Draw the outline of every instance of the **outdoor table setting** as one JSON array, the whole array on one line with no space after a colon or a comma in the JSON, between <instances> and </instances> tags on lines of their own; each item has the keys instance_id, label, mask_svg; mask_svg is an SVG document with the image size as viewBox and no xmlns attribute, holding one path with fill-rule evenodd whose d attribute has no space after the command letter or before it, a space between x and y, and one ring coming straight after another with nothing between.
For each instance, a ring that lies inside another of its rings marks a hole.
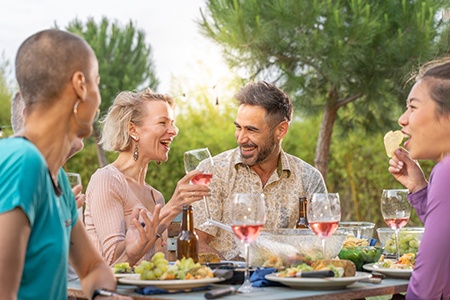
<instances>
[{"instance_id":1,"label":"outdoor table setting","mask_svg":"<svg viewBox=\"0 0 450 300\"><path fill-rule=\"evenodd\" d=\"M391 221L399 216L382 207L383 215L388 225L395 224L392 228L382 227L377 229L378 241L373 238L375 224L370 222L340 222L340 208L337 204L328 212L330 220L321 220L313 215L314 204L309 203L308 219L310 228L269 230L263 229L264 213L263 197L240 195L233 200L232 219L231 227L234 232L241 248L241 255L245 261L222 261L218 263L203 263L202 267L209 269L213 275L209 278L182 280L151 280L143 279L137 274L116 274L118 282L118 292L136 299L213 299L221 297L228 299L328 299L362 299L366 297L389 295L406 292L413 267L389 265L391 261L396 265L403 258L402 254L416 254L423 228L409 227L395 229L399 222ZM350 267L355 269L350 276L330 277L341 267L346 272L347 268L342 266L319 269L297 270L292 266L314 265L314 261L330 263L340 260L346 262L351 261ZM71 281L69 285L69 295L84 299L79 281ZM391 202L402 197L402 191L385 193ZM401 211L401 224L406 224L405 219L409 218L408 212ZM319 230L313 231L314 224L320 224L326 221L333 226L316 226ZM243 230L243 221L239 220L245 220L247 226L253 226L254 231ZM257 212L253 216L241 214L248 211ZM382 255L393 260L386 259L382 262L377 262ZM243 209L243 205L250 205L252 210ZM317 232L326 234L322 238ZM250 239L245 240L248 231ZM317 215L325 216L323 212Z\"/></svg>"}]
</instances>

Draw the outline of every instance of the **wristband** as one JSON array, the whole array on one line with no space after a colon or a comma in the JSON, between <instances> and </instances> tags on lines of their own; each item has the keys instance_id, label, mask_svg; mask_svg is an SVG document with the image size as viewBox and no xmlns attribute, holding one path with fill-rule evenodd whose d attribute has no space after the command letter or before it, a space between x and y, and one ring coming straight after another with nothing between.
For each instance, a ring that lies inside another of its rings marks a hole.
<instances>
[{"instance_id":1,"label":"wristband","mask_svg":"<svg viewBox=\"0 0 450 300\"><path fill-rule=\"evenodd\" d=\"M111 291L106 290L108 289L96 289L93 294L92 299L93 300L98 296L112 296L119 295L118 293Z\"/></svg>"}]
</instances>

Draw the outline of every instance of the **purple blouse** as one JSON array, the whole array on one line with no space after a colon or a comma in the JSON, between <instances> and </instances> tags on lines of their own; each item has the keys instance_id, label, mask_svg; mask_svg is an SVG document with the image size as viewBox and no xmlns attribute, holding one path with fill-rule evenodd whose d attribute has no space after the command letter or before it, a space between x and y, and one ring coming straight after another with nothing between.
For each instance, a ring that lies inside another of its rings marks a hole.
<instances>
[{"instance_id":1,"label":"purple blouse","mask_svg":"<svg viewBox=\"0 0 450 300\"><path fill-rule=\"evenodd\" d=\"M411 277L406 296L406 299L425 299L429 300L436 299L449 299L450 297L450 180L450 156L447 156L433 168L428 186L408 196L408 199L424 224L425 230L421 242L416 260L415 267Z\"/></svg>"}]
</instances>

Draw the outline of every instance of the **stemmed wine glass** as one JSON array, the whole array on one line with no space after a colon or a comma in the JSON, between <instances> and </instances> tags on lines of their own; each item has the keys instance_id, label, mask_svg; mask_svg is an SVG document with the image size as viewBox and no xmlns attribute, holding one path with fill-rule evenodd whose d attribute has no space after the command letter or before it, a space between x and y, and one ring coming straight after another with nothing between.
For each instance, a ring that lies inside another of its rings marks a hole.
<instances>
[{"instance_id":1,"label":"stemmed wine glass","mask_svg":"<svg viewBox=\"0 0 450 300\"><path fill-rule=\"evenodd\" d=\"M341 216L340 198L338 193L314 193L307 207L307 217L309 226L314 233L320 237L322 244L322 252L323 258L326 258L326 238L334 234L338 227Z\"/></svg>"},{"instance_id":2,"label":"stemmed wine glass","mask_svg":"<svg viewBox=\"0 0 450 300\"><path fill-rule=\"evenodd\" d=\"M184 163L186 174L193 170L197 169L202 162L206 163L213 167L213 160L208 148L202 148L198 149L190 150L184 153ZM203 173L198 175L192 178L191 181L192 184L200 184L209 185L212 178L212 173L207 173ZM206 197L203 197L207 214L207 222L211 220L211 216L208 203Z\"/></svg>"},{"instance_id":3,"label":"stemmed wine glass","mask_svg":"<svg viewBox=\"0 0 450 300\"><path fill-rule=\"evenodd\" d=\"M235 193L232 198L230 217L231 223L231 227L234 233L244 244L246 266L245 269L245 278L244 282L238 290L240 293L247 293L252 291L252 287L249 278L249 247L250 243L254 242L261 233L265 220L265 200L263 194L253 193Z\"/></svg>"},{"instance_id":4,"label":"stemmed wine glass","mask_svg":"<svg viewBox=\"0 0 450 300\"><path fill-rule=\"evenodd\" d=\"M395 233L396 249L396 258L398 262L399 256L399 232L402 227L404 227L409 220L411 212L411 207L406 197L409 191L406 189L384 189L382 193L381 202L381 211L384 219L388 226L393 229Z\"/></svg>"},{"instance_id":5,"label":"stemmed wine glass","mask_svg":"<svg viewBox=\"0 0 450 300\"><path fill-rule=\"evenodd\" d=\"M82 185L81 180L80 174L76 173L66 173L69 180L69 182L71 186L71 188L73 188L78 185Z\"/></svg>"}]
</instances>

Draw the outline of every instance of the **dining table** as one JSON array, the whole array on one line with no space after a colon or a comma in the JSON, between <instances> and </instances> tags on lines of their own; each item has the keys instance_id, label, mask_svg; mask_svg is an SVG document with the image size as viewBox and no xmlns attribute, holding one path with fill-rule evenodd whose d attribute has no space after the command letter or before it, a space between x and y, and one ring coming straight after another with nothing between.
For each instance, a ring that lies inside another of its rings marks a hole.
<instances>
[{"instance_id":1,"label":"dining table","mask_svg":"<svg viewBox=\"0 0 450 300\"><path fill-rule=\"evenodd\" d=\"M367 297L397 294L406 292L409 280L402 278L391 278L387 277L379 283L372 283L359 281L351 284L344 288L332 290L310 289L272 286L255 288L251 293L243 294L238 293L222 297L219 299L234 300L252 299L265 300L294 299L310 299L314 300L335 299L364 299ZM215 283L205 287L206 289L188 292L184 291L166 294L162 294L144 295L137 293L138 287L133 285L118 284L117 288L117 292L121 294L130 296L134 299L141 300L146 300L151 299L155 300L200 299L205 299L205 293L209 290L230 287L233 285L225 284ZM84 294L79 280L68 282L68 296L78 299L89 299ZM240 285L234 285L237 289Z\"/></svg>"}]
</instances>

